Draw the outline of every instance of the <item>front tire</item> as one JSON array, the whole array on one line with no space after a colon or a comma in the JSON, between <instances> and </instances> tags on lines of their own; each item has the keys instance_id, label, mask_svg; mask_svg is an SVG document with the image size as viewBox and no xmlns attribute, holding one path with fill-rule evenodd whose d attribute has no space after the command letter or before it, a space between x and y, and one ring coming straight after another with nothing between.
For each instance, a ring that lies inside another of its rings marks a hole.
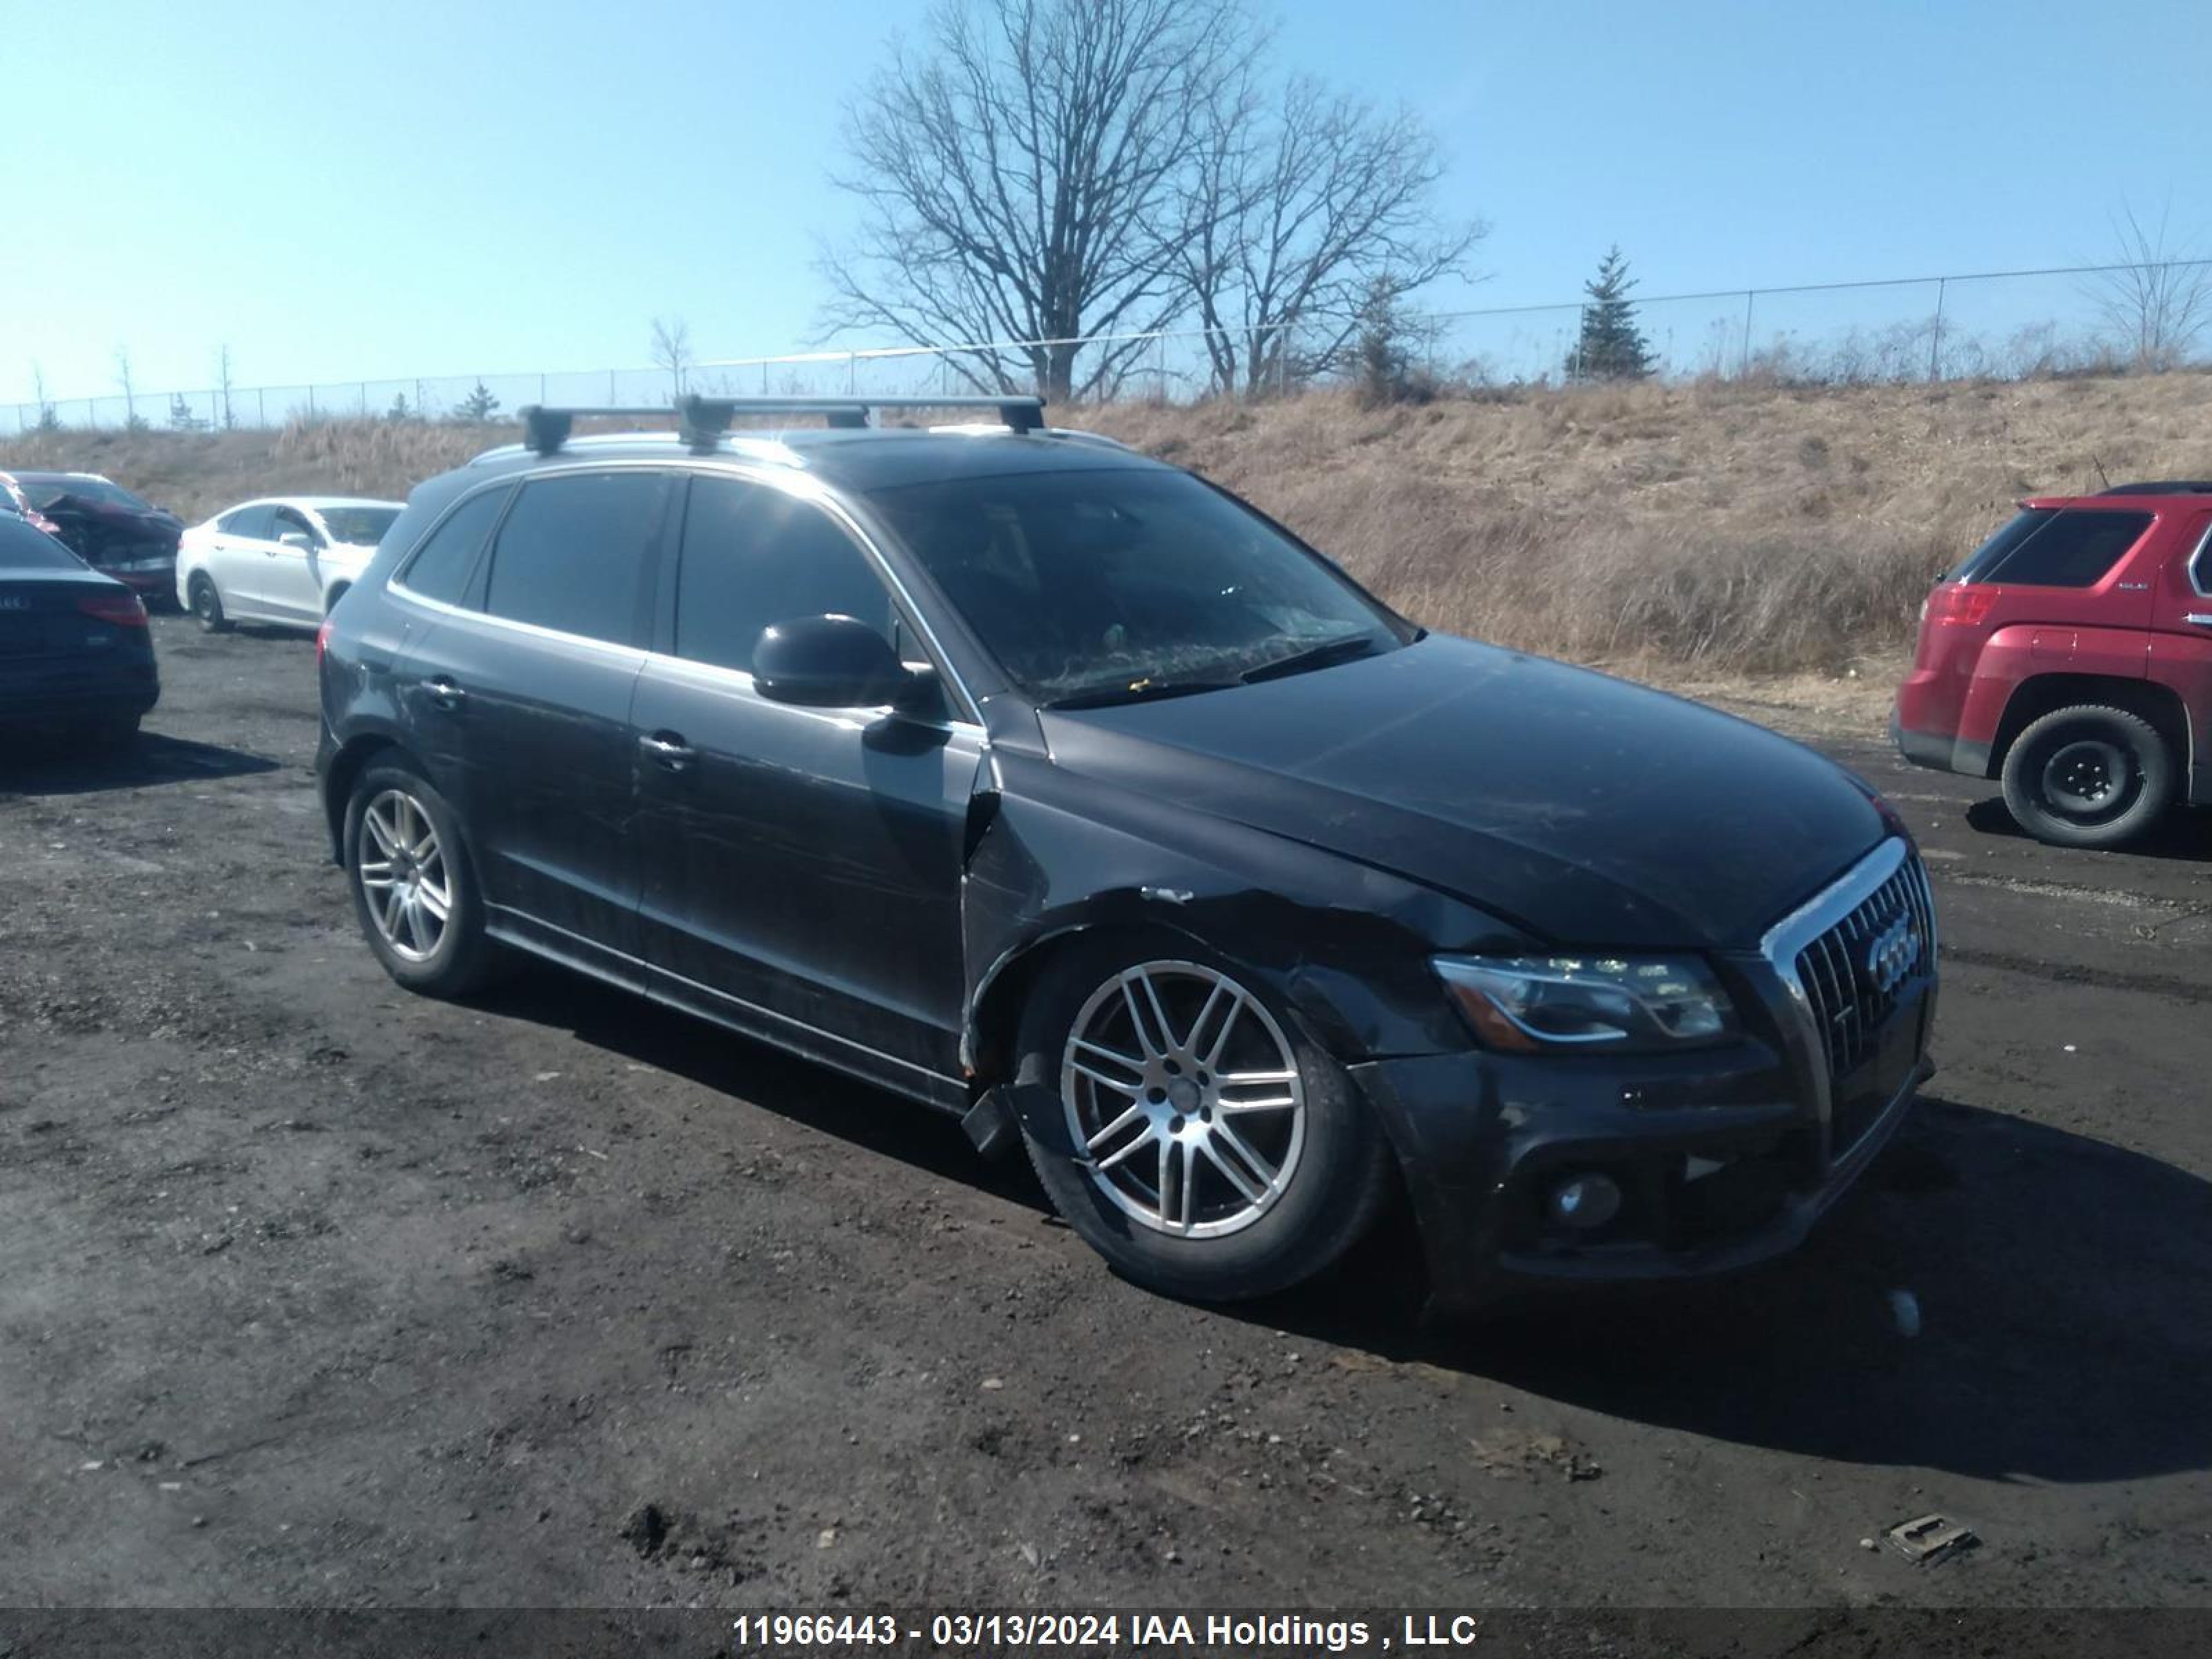
<instances>
[{"instance_id":1,"label":"front tire","mask_svg":"<svg viewBox=\"0 0 2212 1659\"><path fill-rule=\"evenodd\" d=\"M191 611L205 632L214 633L228 632L233 625L227 617L217 589L211 577L203 571L193 574L188 586Z\"/></svg>"},{"instance_id":2,"label":"front tire","mask_svg":"<svg viewBox=\"0 0 2212 1659\"><path fill-rule=\"evenodd\" d=\"M1318 1274L1352 1246L1377 1216L1388 1188L1388 1146L1349 1077L1249 972L1179 939L1103 940L1074 948L1046 972L1025 1009L1019 1040L1024 1142L1048 1195L1073 1230L1127 1279L1169 1296L1226 1303L1278 1292Z\"/></svg>"},{"instance_id":3,"label":"front tire","mask_svg":"<svg viewBox=\"0 0 2212 1659\"><path fill-rule=\"evenodd\" d=\"M386 763L369 766L357 781L349 801L343 845L344 865L363 935L392 978L408 989L438 998L458 998L484 985L499 967L499 947L485 931L483 908L459 818L434 787L406 765Z\"/></svg>"},{"instance_id":4,"label":"front tire","mask_svg":"<svg viewBox=\"0 0 2212 1659\"><path fill-rule=\"evenodd\" d=\"M2009 747L2001 772L2004 797L2010 813L2027 832L2050 844L2078 848L2116 848L2148 831L2163 817L2174 800L2177 778L2172 751L2154 726L2135 714L2108 707L2083 705L2056 710L2029 725Z\"/></svg>"}]
</instances>

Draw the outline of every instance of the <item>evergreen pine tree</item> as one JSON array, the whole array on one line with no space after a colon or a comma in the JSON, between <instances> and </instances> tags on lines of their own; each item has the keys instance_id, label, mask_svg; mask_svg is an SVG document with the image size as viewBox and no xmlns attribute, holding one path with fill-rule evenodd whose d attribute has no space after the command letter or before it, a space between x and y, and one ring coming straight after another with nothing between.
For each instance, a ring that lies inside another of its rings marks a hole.
<instances>
[{"instance_id":1,"label":"evergreen pine tree","mask_svg":"<svg viewBox=\"0 0 2212 1659\"><path fill-rule=\"evenodd\" d=\"M1565 365L1568 379L1577 381L1646 378L1656 368L1647 341L1637 322L1634 307L1627 294L1636 285L1621 250L1616 244L1601 262L1596 277L1584 284L1590 301L1583 309L1580 337Z\"/></svg>"},{"instance_id":2,"label":"evergreen pine tree","mask_svg":"<svg viewBox=\"0 0 2212 1659\"><path fill-rule=\"evenodd\" d=\"M453 418L457 422L467 423L486 423L497 413L501 401L479 379L471 392L457 404L453 412Z\"/></svg>"}]
</instances>

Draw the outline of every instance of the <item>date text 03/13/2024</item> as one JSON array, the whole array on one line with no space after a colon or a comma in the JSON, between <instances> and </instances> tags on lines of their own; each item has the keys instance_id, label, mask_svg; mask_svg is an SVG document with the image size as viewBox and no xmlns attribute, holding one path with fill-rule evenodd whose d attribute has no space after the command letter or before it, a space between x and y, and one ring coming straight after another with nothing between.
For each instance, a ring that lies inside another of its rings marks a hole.
<instances>
[{"instance_id":1,"label":"date text 03/13/2024","mask_svg":"<svg viewBox=\"0 0 2212 1659\"><path fill-rule=\"evenodd\" d=\"M1480 1624L1473 1614L1427 1613L1376 1617L1251 1613L1093 1613L1005 1610L915 1615L785 1613L739 1614L732 1626L737 1651L873 1649L1046 1649L1079 1653L1291 1650L1349 1654L1472 1647L1480 1638Z\"/></svg>"}]
</instances>

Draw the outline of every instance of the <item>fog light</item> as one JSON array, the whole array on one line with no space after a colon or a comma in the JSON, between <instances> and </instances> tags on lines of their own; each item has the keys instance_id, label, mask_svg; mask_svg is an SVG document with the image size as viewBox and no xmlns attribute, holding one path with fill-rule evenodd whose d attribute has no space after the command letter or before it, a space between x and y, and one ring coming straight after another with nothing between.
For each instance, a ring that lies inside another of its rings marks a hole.
<instances>
[{"instance_id":1,"label":"fog light","mask_svg":"<svg viewBox=\"0 0 2212 1659\"><path fill-rule=\"evenodd\" d=\"M1547 1208L1553 1221L1583 1231L1604 1227L1619 1214L1623 1196L1615 1181L1603 1174L1580 1174L1559 1184L1550 1193Z\"/></svg>"}]
</instances>

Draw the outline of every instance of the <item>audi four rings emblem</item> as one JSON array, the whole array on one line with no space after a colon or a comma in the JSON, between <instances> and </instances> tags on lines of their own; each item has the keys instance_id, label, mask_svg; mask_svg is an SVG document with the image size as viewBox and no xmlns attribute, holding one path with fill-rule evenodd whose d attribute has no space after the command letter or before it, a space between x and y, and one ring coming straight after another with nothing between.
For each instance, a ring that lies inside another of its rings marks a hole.
<instances>
[{"instance_id":1,"label":"audi four rings emblem","mask_svg":"<svg viewBox=\"0 0 2212 1659\"><path fill-rule=\"evenodd\" d=\"M1865 957L1865 968L1879 992L1886 995L1902 983L1918 964L1923 942L1919 927L1909 912L1902 914L1869 943Z\"/></svg>"}]
</instances>

